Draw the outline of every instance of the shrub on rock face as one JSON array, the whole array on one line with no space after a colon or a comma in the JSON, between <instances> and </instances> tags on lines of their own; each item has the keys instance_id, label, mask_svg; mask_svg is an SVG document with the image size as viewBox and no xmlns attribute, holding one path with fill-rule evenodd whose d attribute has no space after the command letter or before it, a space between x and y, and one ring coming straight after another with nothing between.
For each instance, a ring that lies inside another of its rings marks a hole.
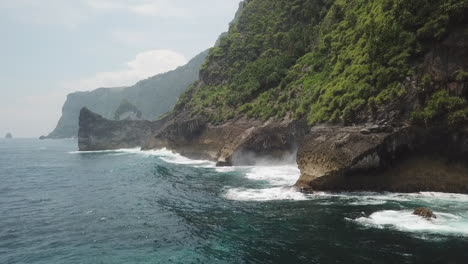
<instances>
[{"instance_id":1,"label":"shrub on rock face","mask_svg":"<svg viewBox=\"0 0 468 264\"><path fill-rule=\"evenodd\" d=\"M433 212L433 211L428 208L418 208L414 210L413 215L421 216L422 217L429 220L437 218L437 217Z\"/></svg>"},{"instance_id":2,"label":"shrub on rock face","mask_svg":"<svg viewBox=\"0 0 468 264\"><path fill-rule=\"evenodd\" d=\"M427 125L430 124L454 128L468 122L468 106L467 102L464 98L455 96L450 96L446 90L440 90L442 91L435 92L429 99L424 108L412 114L412 120L414 123Z\"/></svg>"}]
</instances>

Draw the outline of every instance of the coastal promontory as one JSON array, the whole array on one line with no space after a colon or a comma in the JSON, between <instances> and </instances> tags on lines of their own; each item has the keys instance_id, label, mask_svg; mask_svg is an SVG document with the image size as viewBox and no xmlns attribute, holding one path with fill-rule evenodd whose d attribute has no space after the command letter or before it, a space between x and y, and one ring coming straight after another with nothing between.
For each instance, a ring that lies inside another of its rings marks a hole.
<instances>
[{"instance_id":1,"label":"coastal promontory","mask_svg":"<svg viewBox=\"0 0 468 264\"><path fill-rule=\"evenodd\" d=\"M158 121L143 144L143 149L168 148L189 157L210 159L222 166L252 164L259 159L276 161L295 160L302 172L296 186L303 191L351 191L356 190L404 192L433 191L468 193L468 37L467 2L462 0L441 1L340 1L297 1L247 0L242 3L236 19L230 26L229 31L210 52L200 71L200 78L181 95L174 109L164 120ZM80 138L80 146L92 146L98 123L87 126ZM111 129L98 129L104 138L118 138ZM134 125L130 121L116 130L128 129Z\"/></svg>"}]
</instances>

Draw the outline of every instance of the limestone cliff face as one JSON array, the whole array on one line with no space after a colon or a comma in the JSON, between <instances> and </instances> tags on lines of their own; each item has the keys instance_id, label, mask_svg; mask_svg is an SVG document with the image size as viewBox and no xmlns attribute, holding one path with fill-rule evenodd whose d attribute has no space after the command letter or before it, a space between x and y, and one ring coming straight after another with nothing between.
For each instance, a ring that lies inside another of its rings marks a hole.
<instances>
[{"instance_id":1,"label":"limestone cliff face","mask_svg":"<svg viewBox=\"0 0 468 264\"><path fill-rule=\"evenodd\" d=\"M446 123L426 127L411 122L411 114L424 105L430 99L426 95L438 90L445 91L452 95L468 99L468 86L465 79L456 79L454 73L468 70L468 43L463 32L455 31L443 41L437 44L423 57L416 62L415 74L402 82L406 95L385 103L372 110L364 110L355 115L352 125L340 124L323 124L309 127L303 119L295 121L287 118L265 122L244 117L233 119L220 125L214 125L201 115L191 115L187 108L179 107L168 122L150 138L145 145L146 149L167 147L190 157L199 158L206 158L217 161L218 165L251 164L259 157L280 158L297 151L297 162L301 171L301 176L296 185L305 191L323 190L338 191L364 190L371 191L396 191L401 192L434 191L468 193L468 122L462 121L461 126L449 128ZM425 76L432 76L430 84L422 85Z\"/></svg>"},{"instance_id":2,"label":"limestone cliff face","mask_svg":"<svg viewBox=\"0 0 468 264\"><path fill-rule=\"evenodd\" d=\"M253 119L241 118L233 120L222 125L214 125L210 124L204 119L200 117L190 117L183 115L178 115L169 121L150 138L144 146L144 149L168 148L176 151L186 156L194 158L202 158L216 161L219 166L242 165L250 165L255 164L257 158L262 158L272 160L282 160L295 154L297 148L296 141L306 133L307 127L305 122L288 120L266 122L266 123Z\"/></svg>"},{"instance_id":3,"label":"limestone cliff face","mask_svg":"<svg viewBox=\"0 0 468 264\"><path fill-rule=\"evenodd\" d=\"M149 121L143 121L139 120L135 121L126 120L122 121L110 120L106 119L99 115L92 112L88 108L83 108L80 112L79 122L78 143L80 151L85 151L106 150L141 147L154 131L157 130L163 121L157 121L153 122Z\"/></svg>"},{"instance_id":4,"label":"limestone cliff face","mask_svg":"<svg viewBox=\"0 0 468 264\"><path fill-rule=\"evenodd\" d=\"M423 191L435 191L468 193L468 116L463 117L457 127L450 127L441 117L438 123L432 126L410 122L411 114L429 99L427 95L437 91L445 91L449 94L468 100L468 83L466 79L456 77L456 73L468 71L468 40L464 31L456 30L444 40L434 46L419 62L414 76L405 80L402 84L408 92L404 97L385 104L373 113L368 112L358 116L363 121L355 126L318 126L312 127L309 134L302 139L298 153L298 163L302 173L297 185L305 190L378 190L408 192ZM430 77L430 81L423 85L424 79ZM442 98L437 104L443 105Z\"/></svg>"},{"instance_id":5,"label":"limestone cliff face","mask_svg":"<svg viewBox=\"0 0 468 264\"><path fill-rule=\"evenodd\" d=\"M166 73L160 74L139 82L133 86L117 88L101 88L93 91L85 92L76 92L68 95L62 110L62 115L55 129L48 136L42 138L69 138L77 136L79 127L78 121L80 110L85 107L99 114L108 119L114 119L115 112L117 111L122 101L127 101L136 106L141 112L141 119L151 120L155 120L165 113L171 110L177 101L180 94L186 90L189 85L198 79L199 69L207 54L207 50L195 57L185 65Z\"/></svg>"},{"instance_id":6,"label":"limestone cliff face","mask_svg":"<svg viewBox=\"0 0 468 264\"><path fill-rule=\"evenodd\" d=\"M345 127L316 126L303 140L298 153L298 164L301 171L301 176L296 185L306 191L320 190L337 191L385 191L408 192L433 191L447 192L468 193L468 130L462 130L450 132L430 130L412 127L388 128Z\"/></svg>"},{"instance_id":7,"label":"limestone cliff face","mask_svg":"<svg viewBox=\"0 0 468 264\"><path fill-rule=\"evenodd\" d=\"M201 70L200 80L182 95L174 110L165 121L154 126L152 132L143 145L143 149L168 148L189 157L215 160L220 166L254 164L257 158L281 159L294 154L302 174L296 185L304 191L326 190L337 191L357 190L410 192L419 191L468 192L468 48L465 13L468 7L464 1L453 0L448 4L441 0L429 5L422 2L399 1L292 1L246 0L229 32L211 52Z\"/></svg>"}]
</instances>

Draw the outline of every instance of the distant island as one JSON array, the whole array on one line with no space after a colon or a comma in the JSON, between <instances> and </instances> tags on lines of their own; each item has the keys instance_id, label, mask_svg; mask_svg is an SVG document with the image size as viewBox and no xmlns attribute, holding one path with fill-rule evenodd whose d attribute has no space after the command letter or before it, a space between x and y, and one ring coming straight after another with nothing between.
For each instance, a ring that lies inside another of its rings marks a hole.
<instances>
[{"instance_id":1,"label":"distant island","mask_svg":"<svg viewBox=\"0 0 468 264\"><path fill-rule=\"evenodd\" d=\"M6 139L12 139L13 137L14 136L10 133L7 133L5 136Z\"/></svg>"}]
</instances>

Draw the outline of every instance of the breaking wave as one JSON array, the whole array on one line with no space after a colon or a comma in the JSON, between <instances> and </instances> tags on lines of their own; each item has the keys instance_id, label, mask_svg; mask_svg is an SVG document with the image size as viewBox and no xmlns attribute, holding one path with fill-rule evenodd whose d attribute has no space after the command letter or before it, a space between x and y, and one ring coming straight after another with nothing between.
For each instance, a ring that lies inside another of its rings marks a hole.
<instances>
[{"instance_id":1,"label":"breaking wave","mask_svg":"<svg viewBox=\"0 0 468 264\"><path fill-rule=\"evenodd\" d=\"M429 220L423 218L412 214L412 211L406 210L394 211L396 210L382 210L374 213L367 217L361 217L350 221L353 221L363 226L382 229L387 228L410 232L421 233L427 233L450 234L468 236L468 219L459 215L451 214L450 213L436 212L437 218Z\"/></svg>"}]
</instances>

